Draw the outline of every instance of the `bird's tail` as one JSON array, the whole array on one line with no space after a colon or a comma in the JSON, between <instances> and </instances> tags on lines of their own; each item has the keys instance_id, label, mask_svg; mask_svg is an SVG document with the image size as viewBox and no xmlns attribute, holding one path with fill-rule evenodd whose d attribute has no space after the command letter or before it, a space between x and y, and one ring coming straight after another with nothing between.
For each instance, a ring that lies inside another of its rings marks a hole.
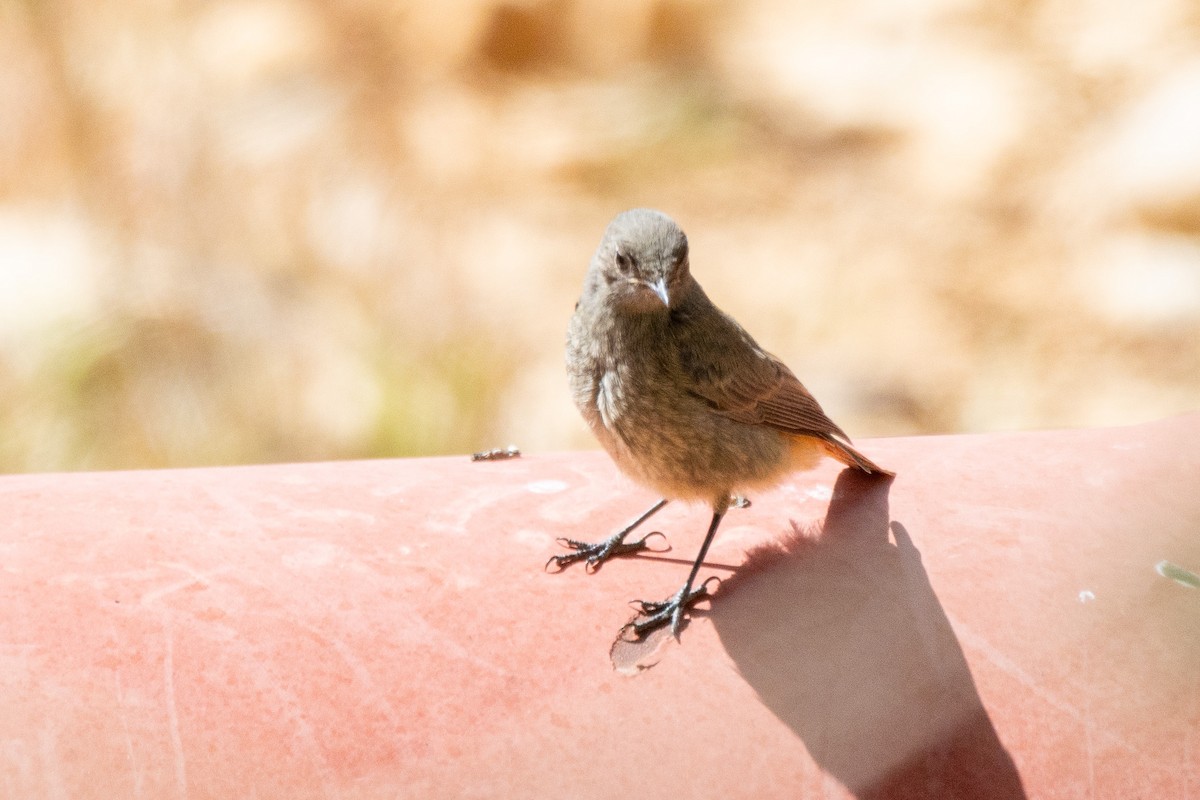
<instances>
[{"instance_id":1,"label":"bird's tail","mask_svg":"<svg viewBox=\"0 0 1200 800\"><path fill-rule=\"evenodd\" d=\"M895 476L894 472L880 467L848 444L833 440L821 439L822 445L827 455L847 465L861 470L869 474L880 474L888 476Z\"/></svg>"}]
</instances>

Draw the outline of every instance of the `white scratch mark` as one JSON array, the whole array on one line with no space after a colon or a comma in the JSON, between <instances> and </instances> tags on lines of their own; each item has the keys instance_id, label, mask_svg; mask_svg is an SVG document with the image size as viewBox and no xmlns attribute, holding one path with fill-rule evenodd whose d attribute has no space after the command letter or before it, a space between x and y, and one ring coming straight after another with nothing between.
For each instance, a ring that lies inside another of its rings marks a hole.
<instances>
[{"instance_id":1,"label":"white scratch mark","mask_svg":"<svg viewBox=\"0 0 1200 800\"><path fill-rule=\"evenodd\" d=\"M148 605L167 595L198 585L203 588L208 588L211 584L211 577L185 564L174 562L161 562L162 565L185 573L188 577L143 594L140 600L141 605ZM215 576L230 571L233 567L225 566L216 570L211 574Z\"/></svg>"},{"instance_id":2,"label":"white scratch mark","mask_svg":"<svg viewBox=\"0 0 1200 800\"><path fill-rule=\"evenodd\" d=\"M470 523L476 514L483 512L496 503L505 500L511 495L512 489L507 486L495 486L475 490L468 496L463 496L452 502L438 504L426 518L425 526L428 531L460 536L467 535L470 529Z\"/></svg>"},{"instance_id":3,"label":"white scratch mark","mask_svg":"<svg viewBox=\"0 0 1200 800\"><path fill-rule=\"evenodd\" d=\"M327 636L314 626L302 623L302 627L309 631L313 637L330 644L353 675L356 686L363 690L359 693L362 699L370 702L387 720L390 725L398 731L403 729L404 725L402 718L388 700L385 691L381 689L364 662L360 659L358 655L346 642L339 638Z\"/></svg>"},{"instance_id":4,"label":"white scratch mark","mask_svg":"<svg viewBox=\"0 0 1200 800\"><path fill-rule=\"evenodd\" d=\"M539 480L527 484L526 488L529 492L537 494L555 494L563 491L568 488L568 484L560 480Z\"/></svg>"},{"instance_id":5,"label":"white scratch mark","mask_svg":"<svg viewBox=\"0 0 1200 800\"><path fill-rule=\"evenodd\" d=\"M246 663L256 665L259 669L245 674L260 691L273 695L280 710L275 713L288 723L287 730L291 731L291 737L299 746L306 761L314 766L321 785L321 795L325 797L342 797L332 776L333 771L326 758L313 726L305 716L303 704L298 696L286 687L286 683L276 672L274 663L269 659L261 658L252 648L247 648L247 654L251 656Z\"/></svg>"},{"instance_id":6,"label":"white scratch mark","mask_svg":"<svg viewBox=\"0 0 1200 800\"><path fill-rule=\"evenodd\" d=\"M402 720L386 697L386 693L382 691L365 665L353 650L344 642L340 639L335 637L330 640L335 649L354 675L356 683L369 690L363 698L373 700L373 704L385 717L393 728L399 730L403 728Z\"/></svg>"},{"instance_id":7,"label":"white scratch mark","mask_svg":"<svg viewBox=\"0 0 1200 800\"><path fill-rule=\"evenodd\" d=\"M69 800L70 796L66 788L63 778L63 763L57 751L57 744L55 735L51 730L44 728L39 733L39 741L42 765L42 771L46 784L46 797L56 799Z\"/></svg>"},{"instance_id":8,"label":"white scratch mark","mask_svg":"<svg viewBox=\"0 0 1200 800\"><path fill-rule=\"evenodd\" d=\"M377 521L376 517L369 513L346 509L331 508L325 509L313 509L293 508L286 511L290 517L301 519L312 519L320 522L339 523L354 521L367 525L374 525Z\"/></svg>"},{"instance_id":9,"label":"white scratch mark","mask_svg":"<svg viewBox=\"0 0 1200 800\"><path fill-rule=\"evenodd\" d=\"M164 664L164 683L169 729L174 759L174 764L177 790L180 797L187 798L187 786L186 763L179 726L174 684L173 651L173 637L170 625L164 620L165 647Z\"/></svg>"},{"instance_id":10,"label":"white scratch mark","mask_svg":"<svg viewBox=\"0 0 1200 800\"><path fill-rule=\"evenodd\" d=\"M143 774L137 763L132 736L129 728L119 671L114 670L113 675L114 679L118 716L124 735L126 750L133 782L133 797L137 800L143 797Z\"/></svg>"},{"instance_id":11,"label":"white scratch mark","mask_svg":"<svg viewBox=\"0 0 1200 800\"><path fill-rule=\"evenodd\" d=\"M1081 604L1095 600L1096 596L1092 591L1084 589L1078 593L1078 600Z\"/></svg>"},{"instance_id":12,"label":"white scratch mark","mask_svg":"<svg viewBox=\"0 0 1200 800\"><path fill-rule=\"evenodd\" d=\"M469 574L464 572L458 572L453 574L451 579L453 586L456 590L461 592L470 590L478 587L483 584L479 577L473 574Z\"/></svg>"},{"instance_id":13,"label":"white scratch mark","mask_svg":"<svg viewBox=\"0 0 1200 800\"><path fill-rule=\"evenodd\" d=\"M1089 794L1090 800L1095 800L1096 794L1095 769L1095 752L1093 731L1094 727L1091 710L1091 695L1085 693L1084 724ZM1085 647L1083 653L1084 675L1090 674L1090 652Z\"/></svg>"},{"instance_id":14,"label":"white scratch mark","mask_svg":"<svg viewBox=\"0 0 1200 800\"><path fill-rule=\"evenodd\" d=\"M440 649L444 653L480 668L488 673L499 676L510 676L512 672L491 661L483 659L461 644L457 639L431 624L414 609L404 616L409 628L396 630L397 635L405 640L420 642L427 646Z\"/></svg>"},{"instance_id":15,"label":"white scratch mark","mask_svg":"<svg viewBox=\"0 0 1200 800\"><path fill-rule=\"evenodd\" d=\"M188 588L197 585L198 581L193 578L188 578L167 585L143 594L140 601L141 605L148 605L160 599L165 596ZM202 583L203 586L207 586L207 583Z\"/></svg>"},{"instance_id":16,"label":"white scratch mark","mask_svg":"<svg viewBox=\"0 0 1200 800\"><path fill-rule=\"evenodd\" d=\"M261 535L264 531L260 515L251 510L247 504L238 497L215 491L210 487L202 487L201 491L216 505L227 513L229 517L236 520L238 532L244 534L254 534Z\"/></svg>"},{"instance_id":17,"label":"white scratch mark","mask_svg":"<svg viewBox=\"0 0 1200 800\"><path fill-rule=\"evenodd\" d=\"M291 570L313 569L323 567L331 563L340 552L340 548L328 542L312 542L302 549L282 556L281 561L284 566Z\"/></svg>"},{"instance_id":18,"label":"white scratch mark","mask_svg":"<svg viewBox=\"0 0 1200 800\"><path fill-rule=\"evenodd\" d=\"M1194 763L1193 755L1195 724L1187 724L1183 737L1180 772L1183 777L1183 800L1189 800L1190 794L1190 788L1197 776L1190 766ZM1183 718L1195 721L1197 708L1200 702L1200 679L1196 679L1194 689L1190 694L1191 699L1187 715Z\"/></svg>"},{"instance_id":19,"label":"white scratch mark","mask_svg":"<svg viewBox=\"0 0 1200 800\"><path fill-rule=\"evenodd\" d=\"M532 549L540 550L549 546L553 541L553 537L541 531L533 531L526 529L517 530L512 537L518 542L522 544L530 545Z\"/></svg>"},{"instance_id":20,"label":"white scratch mark","mask_svg":"<svg viewBox=\"0 0 1200 800\"><path fill-rule=\"evenodd\" d=\"M180 571L192 577L194 581L207 587L210 583L210 576L182 562L159 562L163 565ZM217 572L223 572L228 571L229 567L223 567Z\"/></svg>"},{"instance_id":21,"label":"white scratch mark","mask_svg":"<svg viewBox=\"0 0 1200 800\"><path fill-rule=\"evenodd\" d=\"M947 617L961 642L981 652L992 664L1027 688L1033 695L1086 728L1091 724L1087 715L1043 686L1040 682L996 648L982 636L956 618L947 613ZM1103 735L1124 750L1140 757L1149 764L1157 763L1157 759L1149 757L1132 744L1113 731L1104 731Z\"/></svg>"}]
</instances>

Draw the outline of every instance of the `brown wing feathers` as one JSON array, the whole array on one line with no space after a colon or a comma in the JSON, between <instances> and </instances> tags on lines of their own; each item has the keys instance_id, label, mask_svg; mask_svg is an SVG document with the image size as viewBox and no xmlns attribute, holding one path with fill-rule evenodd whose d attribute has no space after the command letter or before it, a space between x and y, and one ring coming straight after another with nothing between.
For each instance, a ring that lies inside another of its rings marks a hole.
<instances>
[{"instance_id":1,"label":"brown wing feathers","mask_svg":"<svg viewBox=\"0 0 1200 800\"><path fill-rule=\"evenodd\" d=\"M788 433L814 437L820 439L827 454L839 461L869 473L891 473L879 467L851 446L849 438L826 414L815 399L786 366L771 357L780 369L779 383L776 391L762 398L757 405L763 410L763 423Z\"/></svg>"},{"instance_id":2,"label":"brown wing feathers","mask_svg":"<svg viewBox=\"0 0 1200 800\"><path fill-rule=\"evenodd\" d=\"M789 434L819 439L827 454L841 462L869 473L891 473L879 467L852 447L845 432L831 420L811 394L781 361L759 350L757 369L737 370L731 380L720 384L710 383L697 392L720 414L747 424L762 424Z\"/></svg>"}]
</instances>

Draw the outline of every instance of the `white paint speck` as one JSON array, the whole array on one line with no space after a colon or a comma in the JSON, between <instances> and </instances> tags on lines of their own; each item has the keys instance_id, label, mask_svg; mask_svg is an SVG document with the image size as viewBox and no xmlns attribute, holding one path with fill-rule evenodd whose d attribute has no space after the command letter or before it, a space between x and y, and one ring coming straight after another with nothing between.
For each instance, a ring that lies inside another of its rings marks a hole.
<instances>
[{"instance_id":1,"label":"white paint speck","mask_svg":"<svg viewBox=\"0 0 1200 800\"><path fill-rule=\"evenodd\" d=\"M1095 600L1095 595L1092 591L1084 589L1080 591L1078 595L1078 599L1080 603L1086 603Z\"/></svg>"},{"instance_id":2,"label":"white paint speck","mask_svg":"<svg viewBox=\"0 0 1200 800\"><path fill-rule=\"evenodd\" d=\"M527 490L536 494L554 494L564 490L569 487L566 482L558 480L542 480L530 483L526 485Z\"/></svg>"},{"instance_id":3,"label":"white paint speck","mask_svg":"<svg viewBox=\"0 0 1200 800\"><path fill-rule=\"evenodd\" d=\"M463 573L456 573L451 577L451 581L457 591L468 591L476 588L481 585L480 579L474 575Z\"/></svg>"},{"instance_id":4,"label":"white paint speck","mask_svg":"<svg viewBox=\"0 0 1200 800\"><path fill-rule=\"evenodd\" d=\"M523 544L529 545L534 549L540 550L547 548L553 541L553 537L542 531L534 531L521 529L514 534L514 539Z\"/></svg>"},{"instance_id":5,"label":"white paint speck","mask_svg":"<svg viewBox=\"0 0 1200 800\"><path fill-rule=\"evenodd\" d=\"M817 485L805 491L805 495L813 499L822 501L830 499L833 493L831 487L824 485Z\"/></svg>"},{"instance_id":6,"label":"white paint speck","mask_svg":"<svg viewBox=\"0 0 1200 800\"><path fill-rule=\"evenodd\" d=\"M330 563L338 553L338 548L331 544L323 542L314 542L296 551L283 555L281 561L286 568L293 570L301 570L321 568Z\"/></svg>"},{"instance_id":7,"label":"white paint speck","mask_svg":"<svg viewBox=\"0 0 1200 800\"><path fill-rule=\"evenodd\" d=\"M355 522L367 525L373 525L376 521L375 516L367 513L353 510L335 508L313 509L305 509L297 508L288 512L290 517L315 520L320 522L335 523L342 523Z\"/></svg>"}]
</instances>

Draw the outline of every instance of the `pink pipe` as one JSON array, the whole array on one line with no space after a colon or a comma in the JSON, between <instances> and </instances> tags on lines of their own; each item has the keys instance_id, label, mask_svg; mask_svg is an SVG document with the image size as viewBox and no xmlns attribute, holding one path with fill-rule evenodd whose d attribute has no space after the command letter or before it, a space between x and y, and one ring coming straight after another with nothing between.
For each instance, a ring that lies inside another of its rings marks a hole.
<instances>
[{"instance_id":1,"label":"pink pipe","mask_svg":"<svg viewBox=\"0 0 1200 800\"><path fill-rule=\"evenodd\" d=\"M708 520L705 509L671 504L647 526L668 534L672 552L613 561L591 576L577 565L556 576L541 570L559 536L599 539L655 499L626 483L600 453L540 454L489 464L454 458L140 472L0 477L0 795L6 798L881 797L1200 797L1200 592L1164 562L1200 571L1200 414L1132 428L862 441L863 451L900 474L893 482L872 482L828 465L730 512L701 576L723 577L710 611L697 612L681 638L652 652L618 647L617 656L657 665L615 671L608 652L633 598L662 599L679 585Z\"/></svg>"}]
</instances>

